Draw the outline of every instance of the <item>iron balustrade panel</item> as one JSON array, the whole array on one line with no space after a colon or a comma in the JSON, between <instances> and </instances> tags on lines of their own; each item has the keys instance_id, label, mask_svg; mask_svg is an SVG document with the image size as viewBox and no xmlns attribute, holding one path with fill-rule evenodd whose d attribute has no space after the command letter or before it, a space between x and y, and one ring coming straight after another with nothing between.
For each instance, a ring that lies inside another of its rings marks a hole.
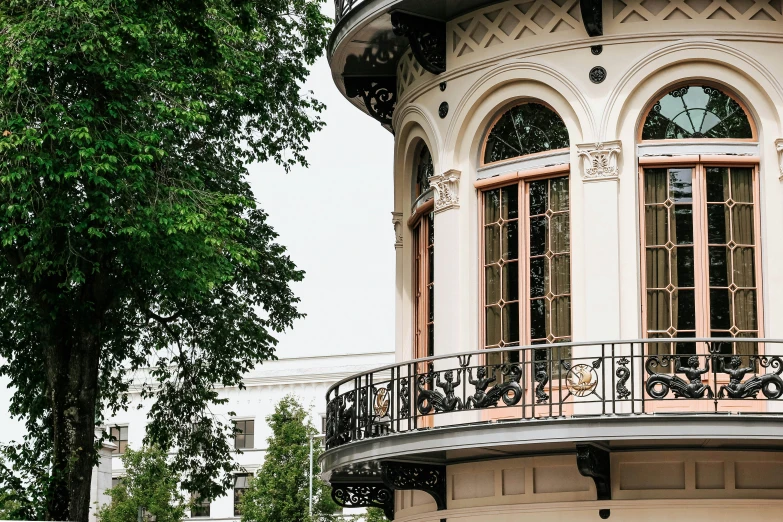
<instances>
[{"instance_id":1,"label":"iron balustrade panel","mask_svg":"<svg viewBox=\"0 0 783 522\"><path fill-rule=\"evenodd\" d=\"M367 0L334 0L335 6L335 24L338 23L345 16L354 8L364 3Z\"/></svg>"},{"instance_id":2,"label":"iron balustrade panel","mask_svg":"<svg viewBox=\"0 0 783 522\"><path fill-rule=\"evenodd\" d=\"M351 442L440 426L453 426L484 422L592 416L683 413L748 412L748 403L739 407L740 401L756 400L754 413L766 413L765 401L777 401L783 394L783 361L780 356L783 340L739 338L683 339L678 338L590 343L568 343L497 349L419 359L356 375L331 387L327 393L327 448L334 448ZM500 364L487 364L487 354L502 352ZM453 414L462 414L452 419L435 420Z\"/></svg>"}]
</instances>

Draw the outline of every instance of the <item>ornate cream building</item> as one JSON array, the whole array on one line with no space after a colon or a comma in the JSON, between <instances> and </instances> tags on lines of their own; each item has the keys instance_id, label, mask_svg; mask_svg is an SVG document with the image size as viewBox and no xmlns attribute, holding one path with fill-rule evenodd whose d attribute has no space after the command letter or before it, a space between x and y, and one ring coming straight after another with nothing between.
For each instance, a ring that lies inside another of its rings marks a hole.
<instances>
[{"instance_id":1,"label":"ornate cream building","mask_svg":"<svg viewBox=\"0 0 783 522\"><path fill-rule=\"evenodd\" d=\"M777 266L783 255L783 7L781 0L353 0L336 0L336 22L328 54L336 85L352 103L395 134L394 168L396 275L396 364L340 380L327 394L327 446L322 465L337 502L345 506L379 506L396 521L437 522L583 521L598 520L734 521L744 516L778 519L783 509L783 378L783 272Z\"/></svg>"}]
</instances>

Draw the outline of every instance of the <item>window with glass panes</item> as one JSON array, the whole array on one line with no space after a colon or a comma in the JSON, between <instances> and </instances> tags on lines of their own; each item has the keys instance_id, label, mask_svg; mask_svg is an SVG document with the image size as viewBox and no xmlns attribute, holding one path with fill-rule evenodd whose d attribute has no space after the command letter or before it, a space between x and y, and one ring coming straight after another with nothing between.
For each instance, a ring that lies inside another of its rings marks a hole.
<instances>
[{"instance_id":1,"label":"window with glass panes","mask_svg":"<svg viewBox=\"0 0 783 522\"><path fill-rule=\"evenodd\" d=\"M434 218L433 212L428 212L414 225L413 234L414 251L415 305L415 358L434 356Z\"/></svg>"},{"instance_id":2,"label":"window with glass panes","mask_svg":"<svg viewBox=\"0 0 783 522\"><path fill-rule=\"evenodd\" d=\"M240 507L242 497L249 486L249 481L252 476L253 475L249 473L234 474L234 516L241 516L241 511Z\"/></svg>"},{"instance_id":3,"label":"window with glass panes","mask_svg":"<svg viewBox=\"0 0 783 522\"><path fill-rule=\"evenodd\" d=\"M519 346L524 343L537 344L554 344L571 340L570 215L569 180L568 175L528 181L483 191L484 348L491 348ZM537 360L552 359L552 371L556 374L559 360L571 357L569 348L536 351ZM487 362L493 364L519 361L516 352L492 353Z\"/></svg>"},{"instance_id":4,"label":"window with glass panes","mask_svg":"<svg viewBox=\"0 0 783 522\"><path fill-rule=\"evenodd\" d=\"M116 446L116 448L112 450L112 453L117 454L124 454L127 448L128 442L128 426L115 426L110 429L110 434Z\"/></svg>"},{"instance_id":5,"label":"window with glass panes","mask_svg":"<svg viewBox=\"0 0 783 522\"><path fill-rule=\"evenodd\" d=\"M739 338L760 335L756 168L748 166L712 166L696 164L692 166L649 168L642 169L644 261L646 304L646 335L652 338L698 337L703 336ZM675 343L649 347L653 353L684 355L695 354L697 349L695 343ZM722 353L746 356L756 353L756 344L730 341L718 347Z\"/></svg>"},{"instance_id":6,"label":"window with glass panes","mask_svg":"<svg viewBox=\"0 0 783 522\"><path fill-rule=\"evenodd\" d=\"M202 499L198 493L193 493L191 497L191 518L202 517L211 517L211 503L208 501Z\"/></svg>"},{"instance_id":7,"label":"window with glass panes","mask_svg":"<svg viewBox=\"0 0 783 522\"><path fill-rule=\"evenodd\" d=\"M250 449L254 448L254 420L240 420L234 421L236 429L235 436L235 449Z\"/></svg>"}]
</instances>

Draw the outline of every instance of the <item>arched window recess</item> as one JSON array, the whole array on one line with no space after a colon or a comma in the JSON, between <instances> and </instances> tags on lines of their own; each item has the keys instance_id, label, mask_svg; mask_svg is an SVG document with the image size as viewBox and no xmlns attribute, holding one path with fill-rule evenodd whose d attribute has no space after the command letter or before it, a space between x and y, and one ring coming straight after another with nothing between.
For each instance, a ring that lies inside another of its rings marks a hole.
<instances>
[{"instance_id":1,"label":"arched window recess","mask_svg":"<svg viewBox=\"0 0 783 522\"><path fill-rule=\"evenodd\" d=\"M725 88L696 81L687 84L668 88L653 99L640 126L638 151L641 164L651 157L660 156L706 155L713 156L720 155L744 157L758 156L757 134L755 126L745 106Z\"/></svg>"},{"instance_id":2,"label":"arched window recess","mask_svg":"<svg viewBox=\"0 0 783 522\"><path fill-rule=\"evenodd\" d=\"M568 131L561 117L547 105L539 102L528 101L514 106L502 113L491 126L481 150L480 165L477 175L478 181L505 175L511 170L521 170L538 169L560 163L567 164L569 160L568 154L569 140ZM553 158L559 154L563 158Z\"/></svg>"}]
</instances>

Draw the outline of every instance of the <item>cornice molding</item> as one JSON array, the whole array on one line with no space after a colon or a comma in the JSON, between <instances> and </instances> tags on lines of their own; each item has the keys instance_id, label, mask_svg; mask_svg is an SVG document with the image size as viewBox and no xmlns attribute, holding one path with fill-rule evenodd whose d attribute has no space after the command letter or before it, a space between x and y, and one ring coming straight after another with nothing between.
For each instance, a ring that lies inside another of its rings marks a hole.
<instances>
[{"instance_id":1,"label":"cornice molding","mask_svg":"<svg viewBox=\"0 0 783 522\"><path fill-rule=\"evenodd\" d=\"M619 180L619 158L621 151L621 141L610 141L608 142L577 145L577 150L583 164L582 175L584 181L594 181Z\"/></svg>"},{"instance_id":2,"label":"cornice molding","mask_svg":"<svg viewBox=\"0 0 783 522\"><path fill-rule=\"evenodd\" d=\"M459 183L461 176L461 172L453 169L442 174L434 175L429 178L431 187L435 190L435 214L459 207Z\"/></svg>"}]
</instances>

